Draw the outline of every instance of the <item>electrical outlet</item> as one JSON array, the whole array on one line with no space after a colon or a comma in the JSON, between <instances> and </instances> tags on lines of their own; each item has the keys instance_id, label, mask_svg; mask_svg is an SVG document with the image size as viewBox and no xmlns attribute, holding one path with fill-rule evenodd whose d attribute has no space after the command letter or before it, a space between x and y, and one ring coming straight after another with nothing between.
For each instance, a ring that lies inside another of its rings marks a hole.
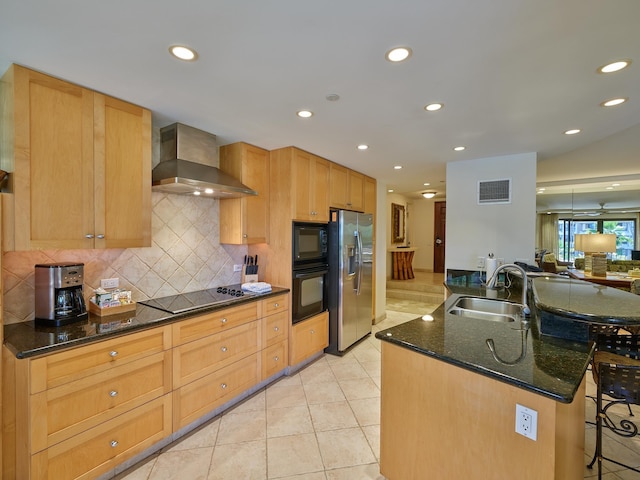
<instances>
[{"instance_id":1,"label":"electrical outlet","mask_svg":"<svg viewBox=\"0 0 640 480\"><path fill-rule=\"evenodd\" d=\"M485 257L483 257L479 256L478 258L477 256L477 268L479 269L483 269L485 266Z\"/></svg>"},{"instance_id":2,"label":"electrical outlet","mask_svg":"<svg viewBox=\"0 0 640 480\"><path fill-rule=\"evenodd\" d=\"M537 441L537 411L528 408L518 404L516 404L515 427L516 432L532 440Z\"/></svg>"},{"instance_id":3,"label":"electrical outlet","mask_svg":"<svg viewBox=\"0 0 640 480\"><path fill-rule=\"evenodd\" d=\"M101 286L103 289L118 288L119 286L119 278L110 278L108 279L101 279Z\"/></svg>"},{"instance_id":4,"label":"electrical outlet","mask_svg":"<svg viewBox=\"0 0 640 480\"><path fill-rule=\"evenodd\" d=\"M241 272L242 270L242 265L240 264L234 264L233 267L233 271L236 272Z\"/></svg>"}]
</instances>

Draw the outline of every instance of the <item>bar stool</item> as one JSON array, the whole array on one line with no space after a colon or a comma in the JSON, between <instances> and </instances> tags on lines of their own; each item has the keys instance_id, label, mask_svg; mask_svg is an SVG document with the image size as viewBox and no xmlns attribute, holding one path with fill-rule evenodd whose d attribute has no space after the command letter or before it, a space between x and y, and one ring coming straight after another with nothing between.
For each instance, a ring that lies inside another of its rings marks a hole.
<instances>
[{"instance_id":1,"label":"bar stool","mask_svg":"<svg viewBox=\"0 0 640 480\"><path fill-rule=\"evenodd\" d=\"M587 467L591 469L597 460L598 464L598 479L602 479L602 461L606 460L634 471L640 473L640 469L624 464L603 454L602 447L603 428L607 428L619 436L630 438L638 435L638 426L630 420L625 418L618 421L607 412L612 405L627 404L640 404L640 335L599 335L596 341L597 345L593 363L593 376L597 386L596 405L596 447L593 459ZM602 399L605 395L612 400Z\"/></svg>"}]
</instances>

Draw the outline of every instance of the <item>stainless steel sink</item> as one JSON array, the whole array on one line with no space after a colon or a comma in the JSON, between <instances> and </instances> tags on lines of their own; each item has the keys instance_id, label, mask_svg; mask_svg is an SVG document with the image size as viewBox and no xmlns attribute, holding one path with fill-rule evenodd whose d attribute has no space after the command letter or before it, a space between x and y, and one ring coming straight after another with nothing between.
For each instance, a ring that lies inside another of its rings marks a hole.
<instances>
[{"instance_id":1,"label":"stainless steel sink","mask_svg":"<svg viewBox=\"0 0 640 480\"><path fill-rule=\"evenodd\" d=\"M460 297L448 310L449 314L471 318L502 322L514 322L522 317L525 306L521 304L501 300L491 299L480 297Z\"/></svg>"}]
</instances>

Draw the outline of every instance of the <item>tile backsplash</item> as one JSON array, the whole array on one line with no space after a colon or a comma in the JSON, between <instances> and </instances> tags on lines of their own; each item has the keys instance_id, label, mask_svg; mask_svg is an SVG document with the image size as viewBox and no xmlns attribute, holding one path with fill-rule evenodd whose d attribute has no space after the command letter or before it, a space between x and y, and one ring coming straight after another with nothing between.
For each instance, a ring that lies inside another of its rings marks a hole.
<instances>
[{"instance_id":1,"label":"tile backsplash","mask_svg":"<svg viewBox=\"0 0 640 480\"><path fill-rule=\"evenodd\" d=\"M100 284L100 279L119 277L121 288L132 290L134 301L237 283L241 280L240 273L233 273L233 264L240 264L247 251L247 246L220 245L219 240L219 200L153 192L152 197L152 246L145 248L90 250L51 250L8 252L3 254L4 323L9 324L34 319L34 266L39 263L84 262L85 281L84 292L87 300Z\"/></svg>"}]
</instances>

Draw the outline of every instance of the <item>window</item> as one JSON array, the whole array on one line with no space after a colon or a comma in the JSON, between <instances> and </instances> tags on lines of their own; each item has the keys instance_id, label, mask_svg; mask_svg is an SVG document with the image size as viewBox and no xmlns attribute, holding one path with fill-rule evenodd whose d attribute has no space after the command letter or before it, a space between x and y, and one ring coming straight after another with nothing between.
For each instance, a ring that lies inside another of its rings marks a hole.
<instances>
[{"instance_id":1,"label":"window","mask_svg":"<svg viewBox=\"0 0 640 480\"><path fill-rule=\"evenodd\" d=\"M616 247L617 245L616 253L610 255L612 259L631 259L631 251L635 249L636 220L631 219L576 220L568 219L561 219L558 221L559 243L559 249L558 256L561 260L573 262L576 257L576 253L574 249L575 234L600 233L613 233L617 235ZM583 252L579 252L578 257L583 256Z\"/></svg>"}]
</instances>

